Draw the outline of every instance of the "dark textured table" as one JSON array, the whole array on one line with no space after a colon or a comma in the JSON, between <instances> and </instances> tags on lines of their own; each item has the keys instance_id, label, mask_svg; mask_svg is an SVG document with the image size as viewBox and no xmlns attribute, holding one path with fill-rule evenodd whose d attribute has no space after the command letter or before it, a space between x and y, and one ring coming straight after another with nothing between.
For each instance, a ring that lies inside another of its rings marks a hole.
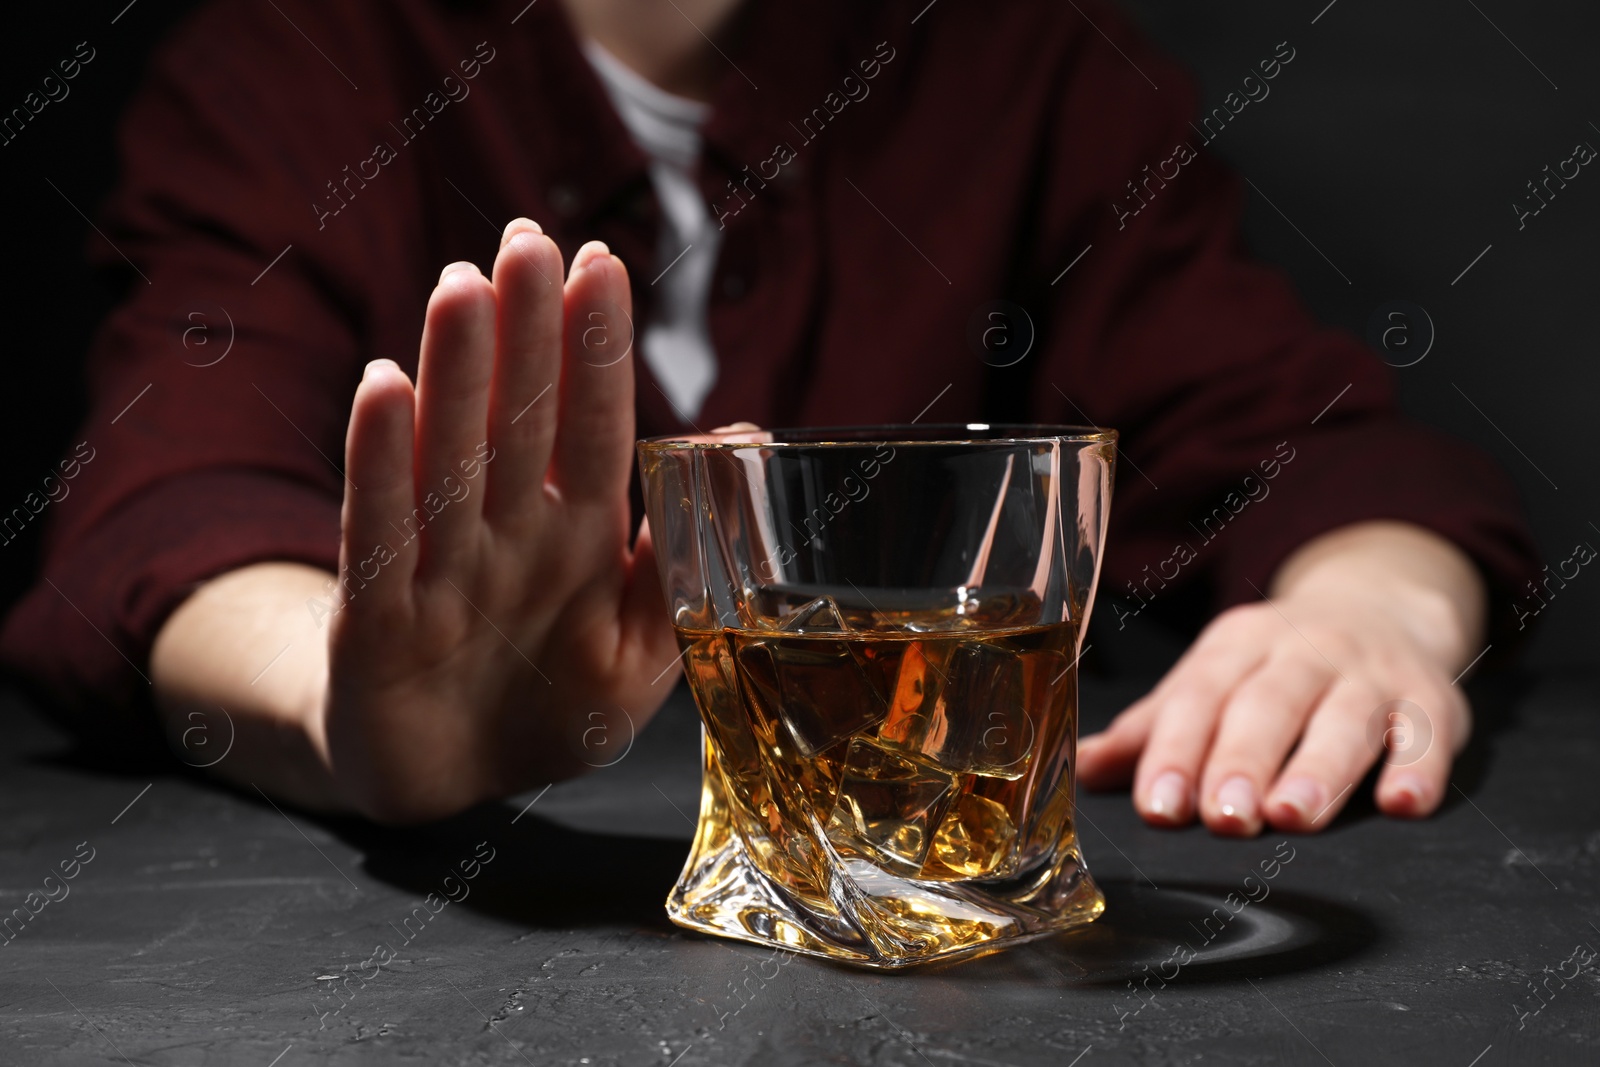
<instances>
[{"instance_id":1,"label":"dark textured table","mask_svg":"<svg viewBox=\"0 0 1600 1067\"><path fill-rule=\"evenodd\" d=\"M1476 690L1484 724L1437 819L1408 825L1377 817L1363 798L1321 836L1231 841L1143 827L1121 794L1080 798L1085 854L1110 901L1105 917L1089 929L947 968L877 975L688 934L667 923L661 905L685 855L697 798L697 722L682 690L621 761L590 776L422 830L398 831L277 810L259 795L226 791L174 762L129 768L86 756L12 697L0 712L0 905L12 915L0 953L0 1060L7 1064L238 1064L278 1067L330 1062L656 1065L833 1063L950 1065L1255 1064L1449 1064L1457 1067L1600 1062L1600 788L1600 697L1591 678L1490 681ZM1087 683L1086 719L1102 719L1139 686Z\"/></svg>"}]
</instances>

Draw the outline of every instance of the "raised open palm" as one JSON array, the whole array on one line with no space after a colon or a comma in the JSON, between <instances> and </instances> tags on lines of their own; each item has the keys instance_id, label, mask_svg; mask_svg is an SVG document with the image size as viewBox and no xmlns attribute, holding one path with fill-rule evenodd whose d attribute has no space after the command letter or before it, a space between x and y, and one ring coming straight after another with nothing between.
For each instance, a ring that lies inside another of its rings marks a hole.
<instances>
[{"instance_id":1,"label":"raised open palm","mask_svg":"<svg viewBox=\"0 0 1600 1067\"><path fill-rule=\"evenodd\" d=\"M340 607L329 629L326 731L332 768L362 809L379 819L405 821L437 817L607 761L656 710L675 682L673 642L646 529L630 547L628 487L633 460L634 431L629 282L623 264L597 241L578 251L564 285L561 254L535 223L518 219L507 228L490 280L465 262L446 267L428 304L416 386L389 360L371 362L356 393L347 440Z\"/></svg>"}]
</instances>

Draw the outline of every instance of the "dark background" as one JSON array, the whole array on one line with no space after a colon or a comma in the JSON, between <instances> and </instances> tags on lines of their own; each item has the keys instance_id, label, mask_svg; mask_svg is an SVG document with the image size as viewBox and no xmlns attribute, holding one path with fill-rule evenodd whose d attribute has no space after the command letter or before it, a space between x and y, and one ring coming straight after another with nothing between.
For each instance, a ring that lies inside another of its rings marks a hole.
<instances>
[{"instance_id":1,"label":"dark background","mask_svg":"<svg viewBox=\"0 0 1600 1067\"><path fill-rule=\"evenodd\" d=\"M1402 300L1425 310L1436 335L1425 359L1394 371L1412 414L1489 449L1517 479L1533 515L1542 555L1555 565L1581 540L1600 545L1600 479L1589 448L1600 326L1594 314L1600 286L1600 166L1590 166L1519 232L1512 204L1544 167L1568 158L1579 141L1600 145L1600 73L1592 54L1600 35L1600 5L1502 0L1334 0L1122 0L1153 37L1197 72L1206 108L1214 107L1285 40L1297 53L1261 102L1250 104L1211 145L1254 184L1247 203L1246 236L1259 257L1283 267L1321 319L1364 335L1380 307ZM89 222L115 177L114 128L152 46L195 3L186 0L44 5L11 24L0 48L0 113L7 113L85 39L98 52L62 101L48 105L11 144L0 145L8 387L0 393L0 514L19 504L55 467L83 410L81 355L113 295L100 291L82 263ZM1584 571L1551 601L1527 657L1538 668L1592 665L1599 659L1586 620L1600 610L1600 579ZM29 581L43 522L35 521L21 539L0 546L0 605L8 605ZM1420 319L1408 323L1415 353L1428 332Z\"/></svg>"}]
</instances>

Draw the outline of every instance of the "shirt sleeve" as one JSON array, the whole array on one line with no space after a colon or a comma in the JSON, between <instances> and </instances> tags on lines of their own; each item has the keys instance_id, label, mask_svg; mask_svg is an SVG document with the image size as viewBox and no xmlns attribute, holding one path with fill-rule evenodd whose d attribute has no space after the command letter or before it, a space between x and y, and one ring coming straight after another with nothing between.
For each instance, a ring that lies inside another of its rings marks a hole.
<instances>
[{"instance_id":1,"label":"shirt sleeve","mask_svg":"<svg viewBox=\"0 0 1600 1067\"><path fill-rule=\"evenodd\" d=\"M104 733L148 716L107 714L149 703L149 648L166 617L201 581L251 562L288 559L333 569L337 566L344 426L364 359L360 321L372 310L366 292L393 253L357 220L343 220L340 232L321 233L310 203L326 176L316 172L357 143L336 107L317 107L316 99L343 87L277 16L221 4L202 15L159 54L121 129L122 176L89 242L90 254L126 295L94 340L88 363L91 410L77 437L77 468L48 518L40 580L13 609L0 636L4 661L84 724ZM365 268L357 249L366 242L378 266Z\"/></svg>"},{"instance_id":2,"label":"shirt sleeve","mask_svg":"<svg viewBox=\"0 0 1600 1067\"><path fill-rule=\"evenodd\" d=\"M1139 605L1204 579L1219 608L1264 596L1274 571L1295 549L1321 533L1364 520L1399 520L1433 530L1462 548L1478 564L1494 595L1491 624L1499 641L1513 617L1508 601L1539 568L1518 493L1500 468L1479 450L1402 416L1390 371L1355 337L1316 324L1278 271L1249 259L1239 238L1242 183L1212 155L1194 124L1196 94L1185 72L1151 48L1104 4L1088 5L1101 32L1086 30L1065 62L1058 125L1047 151L1038 261L1032 266L1053 315L1042 375L1033 382L1037 416L1067 422L1091 421L1121 430L1121 457L1101 589ZM1292 76L1293 48L1285 42L1264 58L1279 77ZM1239 106L1243 92L1219 106ZM1236 121L1250 121L1246 103Z\"/></svg>"}]
</instances>

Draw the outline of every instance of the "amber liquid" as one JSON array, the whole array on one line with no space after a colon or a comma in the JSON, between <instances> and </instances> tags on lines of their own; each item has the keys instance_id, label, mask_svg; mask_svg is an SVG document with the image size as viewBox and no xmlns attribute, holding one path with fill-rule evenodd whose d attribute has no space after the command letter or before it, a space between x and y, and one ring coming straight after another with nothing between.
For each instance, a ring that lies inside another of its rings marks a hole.
<instances>
[{"instance_id":1,"label":"amber liquid","mask_svg":"<svg viewBox=\"0 0 1600 1067\"><path fill-rule=\"evenodd\" d=\"M823 903L829 898L823 840L850 869L934 882L1000 882L1022 876L1072 844L1070 775L1076 713L1075 624L1036 624L1038 607L1014 596L944 612L841 611L831 598L819 597L772 629L679 630L687 673L707 729L710 771L721 776L728 830L741 835L762 872L799 896Z\"/></svg>"}]
</instances>

